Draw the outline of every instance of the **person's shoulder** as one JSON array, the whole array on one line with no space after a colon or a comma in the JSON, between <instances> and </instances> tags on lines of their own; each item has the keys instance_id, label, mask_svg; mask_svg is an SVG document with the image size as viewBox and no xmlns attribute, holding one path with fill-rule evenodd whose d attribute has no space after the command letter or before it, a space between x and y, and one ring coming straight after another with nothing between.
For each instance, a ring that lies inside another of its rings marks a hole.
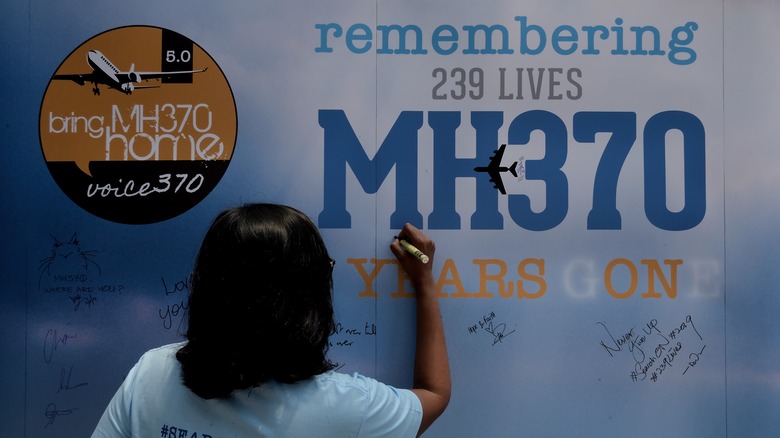
<instances>
[{"instance_id":1,"label":"person's shoulder","mask_svg":"<svg viewBox=\"0 0 780 438\"><path fill-rule=\"evenodd\" d=\"M379 383L376 380L356 372L352 374L348 374L335 371L328 371L314 377L315 380L319 382L344 386L353 386L363 388Z\"/></svg>"},{"instance_id":2,"label":"person's shoulder","mask_svg":"<svg viewBox=\"0 0 780 438\"><path fill-rule=\"evenodd\" d=\"M323 390L327 393L333 393L345 396L351 393L365 398L373 389L378 382L375 380L357 373L349 374L333 371L327 371L327 372L314 376L311 381L319 390Z\"/></svg>"},{"instance_id":3,"label":"person's shoulder","mask_svg":"<svg viewBox=\"0 0 780 438\"><path fill-rule=\"evenodd\" d=\"M153 356L158 357L171 356L175 355L180 348L186 344L186 342L177 342L152 348L146 351L142 356Z\"/></svg>"},{"instance_id":4,"label":"person's shoulder","mask_svg":"<svg viewBox=\"0 0 780 438\"><path fill-rule=\"evenodd\" d=\"M334 371L329 371L314 377L314 382L322 389L331 389L341 393L350 392L357 392L364 396L374 397L378 394L385 393L391 393L397 395L399 391L403 391L375 379L356 372L351 374L342 373Z\"/></svg>"},{"instance_id":5,"label":"person's shoulder","mask_svg":"<svg viewBox=\"0 0 780 438\"><path fill-rule=\"evenodd\" d=\"M359 373L347 374L332 371L320 375L316 377L321 388L325 388L330 396L329 401L343 410L360 413L360 424L361 436L386 436L388 431L393 431L393 436L414 436L418 430L422 415L422 407L418 398L413 392L407 389L400 389ZM343 415L353 415L346 412Z\"/></svg>"},{"instance_id":6,"label":"person's shoulder","mask_svg":"<svg viewBox=\"0 0 780 438\"><path fill-rule=\"evenodd\" d=\"M160 346L151 349L142 354L135 364L131 367L126 376L121 390L130 393L137 391L145 391L148 387L159 389L165 384L170 381L170 376L179 373L178 362L175 357L176 353L181 346L181 343Z\"/></svg>"},{"instance_id":7,"label":"person's shoulder","mask_svg":"<svg viewBox=\"0 0 780 438\"><path fill-rule=\"evenodd\" d=\"M173 343L153 348L146 351L138 360L138 365L156 367L162 364L175 361L176 352L184 345L183 341L178 343Z\"/></svg>"}]
</instances>

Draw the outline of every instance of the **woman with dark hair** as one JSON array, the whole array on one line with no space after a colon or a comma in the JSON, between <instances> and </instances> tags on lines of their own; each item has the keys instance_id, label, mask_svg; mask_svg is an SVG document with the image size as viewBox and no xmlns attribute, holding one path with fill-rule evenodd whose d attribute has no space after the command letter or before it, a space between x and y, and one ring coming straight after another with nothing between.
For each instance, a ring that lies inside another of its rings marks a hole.
<instances>
[{"instance_id":1,"label":"woman with dark hair","mask_svg":"<svg viewBox=\"0 0 780 438\"><path fill-rule=\"evenodd\" d=\"M417 337L413 387L409 390L395 388L359 374L347 375L333 371L334 366L326 357L328 338L334 328L332 300L332 261L316 226L301 211L285 206L270 204L251 204L221 212L211 225L203 241L192 274L186 342L149 350L134 366L105 411L92 437L137 437L162 436L196 438L275 436L304 437L359 436L413 436L421 434L446 408L450 395L450 377L443 328L430 263L424 264L403 249L397 239L389 246L414 285L417 296ZM398 235L433 258L435 243L408 223Z\"/></svg>"}]
</instances>

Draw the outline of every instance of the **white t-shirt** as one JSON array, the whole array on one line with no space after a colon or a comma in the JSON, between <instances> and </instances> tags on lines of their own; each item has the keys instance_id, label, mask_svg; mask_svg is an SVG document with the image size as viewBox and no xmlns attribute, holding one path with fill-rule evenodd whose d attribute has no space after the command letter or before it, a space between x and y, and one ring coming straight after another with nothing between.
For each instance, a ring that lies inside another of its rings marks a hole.
<instances>
[{"instance_id":1,"label":"white t-shirt","mask_svg":"<svg viewBox=\"0 0 780 438\"><path fill-rule=\"evenodd\" d=\"M204 400L183 385L180 375L180 365L174 354L183 344L171 344L146 352L131 370L105 410L92 437L228 438L233 437L415 437L422 419L421 403L415 394L409 390L395 388L358 374L348 375L331 371L294 384L267 382L258 388L235 392L229 399Z\"/></svg>"}]
</instances>

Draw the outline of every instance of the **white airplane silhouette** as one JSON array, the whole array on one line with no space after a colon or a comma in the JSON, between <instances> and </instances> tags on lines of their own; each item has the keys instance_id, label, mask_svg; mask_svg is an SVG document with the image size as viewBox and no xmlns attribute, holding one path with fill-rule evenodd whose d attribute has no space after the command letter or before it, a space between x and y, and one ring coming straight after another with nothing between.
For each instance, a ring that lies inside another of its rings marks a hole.
<instances>
[{"instance_id":1,"label":"white airplane silhouette","mask_svg":"<svg viewBox=\"0 0 780 438\"><path fill-rule=\"evenodd\" d=\"M151 79L168 78L178 75L191 74L205 72L207 68L200 70L177 71L167 72L138 72L134 71L135 65L131 64L130 70L126 72L122 72L99 51L95 50L90 50L87 54L87 62L92 69L92 73L80 74L67 74L55 75L52 79L59 80L71 80L82 86L89 82L94 85L93 92L95 96L100 94L99 84L103 84L116 89L126 94L131 94L134 89L151 88L157 88L160 86L145 86L135 85L142 81Z\"/></svg>"}]
</instances>

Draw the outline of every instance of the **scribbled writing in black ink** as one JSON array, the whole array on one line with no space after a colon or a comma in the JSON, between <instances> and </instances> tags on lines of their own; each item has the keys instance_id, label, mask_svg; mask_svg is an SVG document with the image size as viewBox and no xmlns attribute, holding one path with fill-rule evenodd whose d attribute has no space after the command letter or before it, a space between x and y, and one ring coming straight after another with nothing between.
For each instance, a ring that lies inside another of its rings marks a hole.
<instances>
[{"instance_id":1,"label":"scribbled writing in black ink","mask_svg":"<svg viewBox=\"0 0 780 438\"><path fill-rule=\"evenodd\" d=\"M663 331L657 319L649 319L639 330L635 327L620 331L615 334L610 330L605 322L596 322L602 331L602 338L599 342L600 349L606 352L612 359L625 350L630 353L633 363L629 373L630 379L634 382L648 380L658 382L662 375L667 374L680 359L686 350L697 347L699 352L689 354L688 367L681 373L685 375L687 371L698 363L705 346L694 346L700 344L703 338L697 329L691 316L687 315L684 321L668 331Z\"/></svg>"},{"instance_id":2,"label":"scribbled writing in black ink","mask_svg":"<svg viewBox=\"0 0 780 438\"><path fill-rule=\"evenodd\" d=\"M362 336L375 336L377 333L377 328L375 324L366 322L362 328L348 327L340 323L336 323L333 330L330 335L329 342L329 346L345 347L349 347L353 345L356 339Z\"/></svg>"},{"instance_id":3,"label":"scribbled writing in black ink","mask_svg":"<svg viewBox=\"0 0 780 438\"><path fill-rule=\"evenodd\" d=\"M164 292L166 296L180 292L189 292L191 285L191 280L189 277L183 280L180 280L174 283L172 286L167 284L164 277L161 279L163 286Z\"/></svg>"},{"instance_id":4,"label":"scribbled writing in black ink","mask_svg":"<svg viewBox=\"0 0 780 438\"><path fill-rule=\"evenodd\" d=\"M157 311L163 325L163 328L167 330L171 329L175 318L180 318L176 329L181 332L181 327L184 321L184 316L189 305L187 295L178 298L177 302L167 304L165 309L161 308ZM163 278L161 278L164 295L167 297L173 295L181 296L183 294L188 294L191 283L189 277L171 284Z\"/></svg>"},{"instance_id":5,"label":"scribbled writing in black ink","mask_svg":"<svg viewBox=\"0 0 780 438\"><path fill-rule=\"evenodd\" d=\"M656 357L659 361L658 365L651 374L651 381L656 382L663 372L669 367L671 367L682 347L682 343L678 342L677 343L668 347L666 345L657 347L656 350Z\"/></svg>"},{"instance_id":6,"label":"scribbled writing in black ink","mask_svg":"<svg viewBox=\"0 0 780 438\"><path fill-rule=\"evenodd\" d=\"M507 331L507 325L504 323L499 323L495 321L496 315L492 310L489 314L485 315L476 323L468 327L468 332L473 334L478 332L481 329L493 336L491 347L497 344L502 342L506 337L515 332L515 330Z\"/></svg>"},{"instance_id":7,"label":"scribbled writing in black ink","mask_svg":"<svg viewBox=\"0 0 780 438\"><path fill-rule=\"evenodd\" d=\"M173 318L178 318L180 313L185 312L188 308L188 304L186 300L181 300L180 302L172 305L168 304L165 310L161 308L158 311L159 318L162 319L163 328L167 330L171 329L173 324ZM183 322L184 318L181 318L177 327L177 331L181 329L181 325Z\"/></svg>"},{"instance_id":8,"label":"scribbled writing in black ink","mask_svg":"<svg viewBox=\"0 0 780 438\"><path fill-rule=\"evenodd\" d=\"M44 426L46 428L54 423L56 418L59 416L64 416L73 414L74 411L79 409L77 408L63 409L59 410L54 403L49 403L45 410L45 416L48 420Z\"/></svg>"},{"instance_id":9,"label":"scribbled writing in black ink","mask_svg":"<svg viewBox=\"0 0 780 438\"><path fill-rule=\"evenodd\" d=\"M74 334L64 333L60 334L56 329L49 329L46 334L44 339L43 350L44 362L50 363L55 352L60 348L68 344L69 341L78 337Z\"/></svg>"},{"instance_id":10,"label":"scribbled writing in black ink","mask_svg":"<svg viewBox=\"0 0 780 438\"><path fill-rule=\"evenodd\" d=\"M494 338L492 345L502 342L505 337L515 332L515 329L507 333L506 330L506 324L502 323L497 325L494 328L492 321L483 329L495 337Z\"/></svg>"},{"instance_id":11,"label":"scribbled writing in black ink","mask_svg":"<svg viewBox=\"0 0 780 438\"><path fill-rule=\"evenodd\" d=\"M69 296L74 305L73 310L78 311L82 304L84 304L88 307L92 307L91 306L96 303L97 299L93 294L87 294L83 296L80 294L78 294L73 296Z\"/></svg>"},{"instance_id":12,"label":"scribbled writing in black ink","mask_svg":"<svg viewBox=\"0 0 780 438\"><path fill-rule=\"evenodd\" d=\"M685 375L689 369L695 367L698 363L706 347L706 345L704 345L698 353L691 353L689 356L689 360L688 365L684 371L683 370L683 375Z\"/></svg>"},{"instance_id":13,"label":"scribbled writing in black ink","mask_svg":"<svg viewBox=\"0 0 780 438\"><path fill-rule=\"evenodd\" d=\"M97 251L83 249L75 231L69 240L62 240L52 236L53 241L51 250L49 255L39 261L39 288L44 278L54 276L55 281L84 281L87 277L88 273L94 272L100 275L101 270L95 259Z\"/></svg>"},{"instance_id":14,"label":"scribbled writing in black ink","mask_svg":"<svg viewBox=\"0 0 780 438\"><path fill-rule=\"evenodd\" d=\"M685 322L681 323L678 327L675 327L669 334L670 339L674 339L678 336L685 330L689 327L693 329L699 340L703 340L702 336L701 336L693 323L692 317L687 314Z\"/></svg>"},{"instance_id":15,"label":"scribbled writing in black ink","mask_svg":"<svg viewBox=\"0 0 780 438\"><path fill-rule=\"evenodd\" d=\"M74 368L74 365L72 365L68 368L61 368L60 379L59 387L56 392L59 393L62 391L67 391L79 388L88 385L88 382L73 383L71 382Z\"/></svg>"}]
</instances>

